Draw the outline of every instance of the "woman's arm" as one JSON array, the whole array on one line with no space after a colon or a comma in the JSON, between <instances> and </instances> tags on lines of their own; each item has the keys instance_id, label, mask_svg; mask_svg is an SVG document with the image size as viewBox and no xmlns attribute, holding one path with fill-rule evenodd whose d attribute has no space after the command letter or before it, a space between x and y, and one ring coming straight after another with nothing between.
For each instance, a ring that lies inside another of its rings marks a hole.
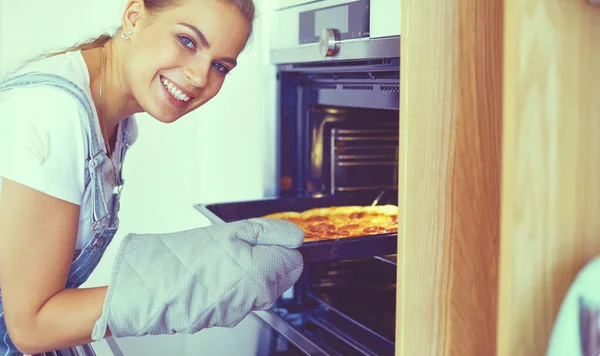
<instances>
[{"instance_id":1,"label":"woman's arm","mask_svg":"<svg viewBox=\"0 0 600 356\"><path fill-rule=\"evenodd\" d=\"M5 318L10 338L21 352L31 354L39 353L90 342L94 324L101 315L107 287L84 289L64 289L74 252L77 234L80 207L3 178L0 199L0 283Z\"/></svg>"}]
</instances>

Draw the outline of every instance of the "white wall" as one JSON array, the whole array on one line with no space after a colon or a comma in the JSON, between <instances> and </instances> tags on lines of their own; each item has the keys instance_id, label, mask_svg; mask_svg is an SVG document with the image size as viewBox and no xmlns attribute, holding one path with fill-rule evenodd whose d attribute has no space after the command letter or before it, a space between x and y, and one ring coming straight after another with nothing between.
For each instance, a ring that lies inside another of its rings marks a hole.
<instances>
[{"instance_id":1,"label":"white wall","mask_svg":"<svg viewBox=\"0 0 600 356\"><path fill-rule=\"evenodd\" d=\"M144 114L138 115L139 139L128 153L124 168L125 189L122 196L120 229L96 271L83 287L107 284L116 251L124 235L130 232L143 233L169 232L206 225L208 221L192 208L192 204L255 199L274 194L275 170L275 112L274 69L268 62L267 32L270 28L265 5L269 0L257 0L260 15L256 24L254 41L238 58L239 65L228 77L220 93L211 102L173 124L163 124ZM0 75L13 69L22 61L52 50L64 48L118 27L125 0L55 0L51 1L29 0L0 0ZM227 354L231 354L232 340L238 340L242 343L236 355L253 354L253 327L247 321L231 333L221 330L210 331L195 338L171 338L175 350L189 350L212 346L215 351L221 345L229 347ZM126 355L159 355L166 338L145 338L142 344L133 339L122 342Z\"/></svg>"},{"instance_id":2,"label":"white wall","mask_svg":"<svg viewBox=\"0 0 600 356\"><path fill-rule=\"evenodd\" d=\"M101 1L83 0L64 0L50 1L28 0L0 0L0 72L4 72L15 67L21 61L52 50L64 48L88 39L102 32L111 30L119 25L121 9L124 5L123 0L105 0Z\"/></svg>"}]
</instances>

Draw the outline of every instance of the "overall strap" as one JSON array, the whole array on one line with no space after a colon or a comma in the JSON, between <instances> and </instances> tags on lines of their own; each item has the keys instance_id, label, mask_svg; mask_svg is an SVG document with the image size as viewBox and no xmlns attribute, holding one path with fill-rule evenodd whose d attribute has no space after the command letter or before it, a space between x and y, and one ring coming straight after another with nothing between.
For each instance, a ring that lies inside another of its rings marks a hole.
<instances>
[{"instance_id":1,"label":"overall strap","mask_svg":"<svg viewBox=\"0 0 600 356\"><path fill-rule=\"evenodd\" d=\"M99 147L97 134L95 128L93 111L92 106L83 90L77 85L71 81L63 77L49 73L35 72L29 72L9 78L9 79L0 83L0 92L7 91L14 88L33 87L52 87L63 91L71 95L80 104L87 116L87 122L83 122L86 133L89 150L87 163L91 180L93 204L93 216L94 230L103 228L104 224L108 219L109 213L104 196L104 184L102 170L102 164L107 157L106 152Z\"/></svg>"}]
</instances>

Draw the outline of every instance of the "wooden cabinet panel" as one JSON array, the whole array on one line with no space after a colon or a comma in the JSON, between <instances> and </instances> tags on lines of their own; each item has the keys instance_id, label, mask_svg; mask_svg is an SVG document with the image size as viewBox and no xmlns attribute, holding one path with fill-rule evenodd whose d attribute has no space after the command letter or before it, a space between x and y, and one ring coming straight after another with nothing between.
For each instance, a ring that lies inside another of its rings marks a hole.
<instances>
[{"instance_id":1,"label":"wooden cabinet panel","mask_svg":"<svg viewBox=\"0 0 600 356\"><path fill-rule=\"evenodd\" d=\"M591 6L586 0L505 0L504 115L502 182L502 219L498 341L498 355L542 355L546 350L553 324L565 294L580 268L593 257L600 253L600 8Z\"/></svg>"},{"instance_id":2,"label":"wooden cabinet panel","mask_svg":"<svg viewBox=\"0 0 600 356\"><path fill-rule=\"evenodd\" d=\"M495 353L500 212L500 168L502 117L502 0L413 0L402 2L400 152L400 172L399 183L400 221L398 264L397 355L491 355Z\"/></svg>"}]
</instances>

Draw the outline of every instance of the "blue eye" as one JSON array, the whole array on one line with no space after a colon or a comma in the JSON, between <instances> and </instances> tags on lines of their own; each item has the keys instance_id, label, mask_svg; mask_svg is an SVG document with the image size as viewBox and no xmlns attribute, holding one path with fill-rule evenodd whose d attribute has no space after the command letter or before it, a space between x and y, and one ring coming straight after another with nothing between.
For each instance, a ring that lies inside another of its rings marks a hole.
<instances>
[{"instance_id":1,"label":"blue eye","mask_svg":"<svg viewBox=\"0 0 600 356\"><path fill-rule=\"evenodd\" d=\"M212 64L213 68L214 68L220 72L224 74L230 73L229 72L230 70L225 66L217 62L216 62Z\"/></svg>"},{"instance_id":2,"label":"blue eye","mask_svg":"<svg viewBox=\"0 0 600 356\"><path fill-rule=\"evenodd\" d=\"M190 38L186 36L180 35L178 37L181 43L185 46L193 50L195 49L195 43Z\"/></svg>"}]
</instances>

